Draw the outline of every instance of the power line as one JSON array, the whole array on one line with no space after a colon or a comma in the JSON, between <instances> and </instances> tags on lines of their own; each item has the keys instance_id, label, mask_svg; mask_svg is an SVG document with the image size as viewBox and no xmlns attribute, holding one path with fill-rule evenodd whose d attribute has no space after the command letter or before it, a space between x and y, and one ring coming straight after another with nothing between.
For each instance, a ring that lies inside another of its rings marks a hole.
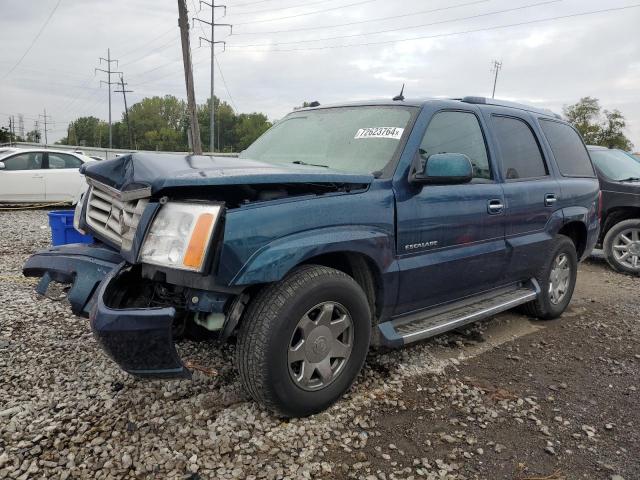
<instances>
[{"instance_id":1,"label":"power line","mask_svg":"<svg viewBox=\"0 0 640 480\"><path fill-rule=\"evenodd\" d=\"M321 29L336 28L346 26L351 26L360 24L384 21L401 18L410 17L423 14L437 12L489 2L493 0L477 0L460 4L420 11L403 14L349 22L339 24L315 26L302 27L290 29L258 32L235 32L233 36L254 35L277 34Z\"/></svg>"},{"instance_id":2,"label":"power line","mask_svg":"<svg viewBox=\"0 0 640 480\"><path fill-rule=\"evenodd\" d=\"M228 88L225 78L218 60L216 56L215 60L224 86L228 96L235 111L239 113L239 111Z\"/></svg>"},{"instance_id":3,"label":"power line","mask_svg":"<svg viewBox=\"0 0 640 480\"><path fill-rule=\"evenodd\" d=\"M256 1L243 3L241 4L232 5L229 7L237 8L235 7L249 6L251 5L265 3L269 1L274 1L272 0L258 0Z\"/></svg>"},{"instance_id":4,"label":"power line","mask_svg":"<svg viewBox=\"0 0 640 480\"><path fill-rule=\"evenodd\" d=\"M640 3L627 6L611 8L545 18L480 28L461 31L451 32L429 35L422 35L413 37L396 39L337 45L329 45L323 46L283 49L255 50L255 52L282 52L303 51L320 50L340 48L345 48L386 44L392 44L418 40L447 37L496 30L514 27L547 22L611 12L631 9L640 7ZM234 45L230 45L229 48L234 48Z\"/></svg>"},{"instance_id":5,"label":"power line","mask_svg":"<svg viewBox=\"0 0 640 480\"><path fill-rule=\"evenodd\" d=\"M62 0L58 0L56 4L52 10L44 23L26 50L16 63L5 74L2 79L6 79L21 63L30 51L37 41L41 35L55 13L59 6Z\"/></svg>"},{"instance_id":6,"label":"power line","mask_svg":"<svg viewBox=\"0 0 640 480\"><path fill-rule=\"evenodd\" d=\"M133 49L132 49L121 55L120 54L121 59L122 57L126 57L140 50L141 50L148 45L155 43L155 42L169 33L174 32L176 27L172 26L171 28L163 32L157 36L146 42Z\"/></svg>"},{"instance_id":7,"label":"power line","mask_svg":"<svg viewBox=\"0 0 640 480\"><path fill-rule=\"evenodd\" d=\"M178 42L179 35L176 35L167 42L149 51L143 55L132 60L126 62L122 64L123 67L137 62L155 53L168 48L174 45L178 45L177 40Z\"/></svg>"},{"instance_id":8,"label":"power line","mask_svg":"<svg viewBox=\"0 0 640 480\"><path fill-rule=\"evenodd\" d=\"M327 3L335 0L317 0L312 2L306 2L288 6L276 8L271 8L265 9L255 10L244 12L232 13L233 17L237 16L241 16L254 14L258 14L268 12L275 12L279 11L311 6L318 4ZM234 8L238 6L230 6L230 8Z\"/></svg>"},{"instance_id":9,"label":"power line","mask_svg":"<svg viewBox=\"0 0 640 480\"><path fill-rule=\"evenodd\" d=\"M234 44L232 48L240 48L259 47L285 45L306 43L349 38L368 36L407 30L461 21L479 18L530 8L556 3L564 0L547 0L545 1L522 6L462 17L447 20L443 20L429 23L410 26L406 26L389 29L370 32L335 36L312 39L258 44Z\"/></svg>"},{"instance_id":10,"label":"power line","mask_svg":"<svg viewBox=\"0 0 640 480\"><path fill-rule=\"evenodd\" d=\"M315 11L280 17L274 18L257 20L242 22L234 22L234 25L241 25L270 22L312 15L336 10L364 4L373 2L379 0L361 0L361 1L348 4Z\"/></svg>"}]
</instances>

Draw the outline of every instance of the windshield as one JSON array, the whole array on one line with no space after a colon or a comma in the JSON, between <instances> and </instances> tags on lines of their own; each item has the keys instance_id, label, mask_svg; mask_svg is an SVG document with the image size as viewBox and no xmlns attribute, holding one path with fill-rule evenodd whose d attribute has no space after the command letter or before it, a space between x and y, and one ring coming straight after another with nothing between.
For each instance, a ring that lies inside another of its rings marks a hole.
<instances>
[{"instance_id":1,"label":"windshield","mask_svg":"<svg viewBox=\"0 0 640 480\"><path fill-rule=\"evenodd\" d=\"M361 106L359 107L344 107L295 112L287 116L264 134L242 153L240 157L276 164L294 164L324 167L342 171L358 173L371 173L381 171L391 161L399 147L401 139L410 122L415 109L408 107L384 106Z\"/></svg>"},{"instance_id":2,"label":"windshield","mask_svg":"<svg viewBox=\"0 0 640 480\"><path fill-rule=\"evenodd\" d=\"M593 160L598 169L607 177L613 180L619 181L629 179L640 178L640 163L624 152L617 150L591 150L590 153Z\"/></svg>"}]
</instances>

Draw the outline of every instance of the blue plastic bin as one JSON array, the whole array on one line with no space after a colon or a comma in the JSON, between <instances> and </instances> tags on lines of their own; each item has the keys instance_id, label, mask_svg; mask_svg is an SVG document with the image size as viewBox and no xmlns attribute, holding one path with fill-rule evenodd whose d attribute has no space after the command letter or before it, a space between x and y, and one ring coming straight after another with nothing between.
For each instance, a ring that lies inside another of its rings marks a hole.
<instances>
[{"instance_id":1,"label":"blue plastic bin","mask_svg":"<svg viewBox=\"0 0 640 480\"><path fill-rule=\"evenodd\" d=\"M55 246L67 244L80 243L88 244L93 242L93 237L90 235L84 235L77 231L73 226L74 210L62 210L60 211L52 211L48 213L50 227L51 231L52 245Z\"/></svg>"}]
</instances>

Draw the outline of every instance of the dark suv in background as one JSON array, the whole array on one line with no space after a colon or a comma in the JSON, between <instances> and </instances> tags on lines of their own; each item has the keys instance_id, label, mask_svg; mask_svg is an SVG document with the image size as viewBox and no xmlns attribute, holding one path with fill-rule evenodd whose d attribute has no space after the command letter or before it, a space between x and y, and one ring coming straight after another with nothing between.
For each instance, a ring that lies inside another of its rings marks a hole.
<instances>
[{"instance_id":1,"label":"dark suv in background","mask_svg":"<svg viewBox=\"0 0 640 480\"><path fill-rule=\"evenodd\" d=\"M598 244L603 250L608 263L618 271L636 275L640 275L640 162L630 154L621 150L589 145L588 149L597 170L602 192L602 221L601 232Z\"/></svg>"},{"instance_id":2,"label":"dark suv in background","mask_svg":"<svg viewBox=\"0 0 640 480\"><path fill-rule=\"evenodd\" d=\"M599 185L587 151L577 131L550 111L477 97L446 100L370 101L299 110L283 118L237 158L136 153L84 168L90 189L76 211L76 226L97 238L97 244L52 248L32 256L23 268L26 275L44 277L37 288L44 293L51 279L74 284L68 296L75 313L89 315L95 336L109 355L127 372L140 377L177 378L191 375L174 348L174 340L195 326L217 334L221 341L237 336L236 363L243 385L254 399L285 416L301 416L327 408L347 390L363 366L370 344L401 347L521 305L539 319L557 318L572 300L579 260L589 255L599 236Z\"/></svg>"}]
</instances>

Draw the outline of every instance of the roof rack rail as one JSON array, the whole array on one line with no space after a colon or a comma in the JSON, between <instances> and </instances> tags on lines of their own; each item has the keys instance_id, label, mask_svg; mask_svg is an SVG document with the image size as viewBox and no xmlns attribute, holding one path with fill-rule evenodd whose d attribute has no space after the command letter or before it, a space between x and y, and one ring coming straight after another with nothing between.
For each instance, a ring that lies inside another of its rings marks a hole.
<instances>
[{"instance_id":1,"label":"roof rack rail","mask_svg":"<svg viewBox=\"0 0 640 480\"><path fill-rule=\"evenodd\" d=\"M548 116L554 117L558 119L563 119L560 115L548 109L540 108L535 107L510 101L498 100L491 98L472 96L466 96L461 99L462 102L474 104L482 104L514 108Z\"/></svg>"}]
</instances>

